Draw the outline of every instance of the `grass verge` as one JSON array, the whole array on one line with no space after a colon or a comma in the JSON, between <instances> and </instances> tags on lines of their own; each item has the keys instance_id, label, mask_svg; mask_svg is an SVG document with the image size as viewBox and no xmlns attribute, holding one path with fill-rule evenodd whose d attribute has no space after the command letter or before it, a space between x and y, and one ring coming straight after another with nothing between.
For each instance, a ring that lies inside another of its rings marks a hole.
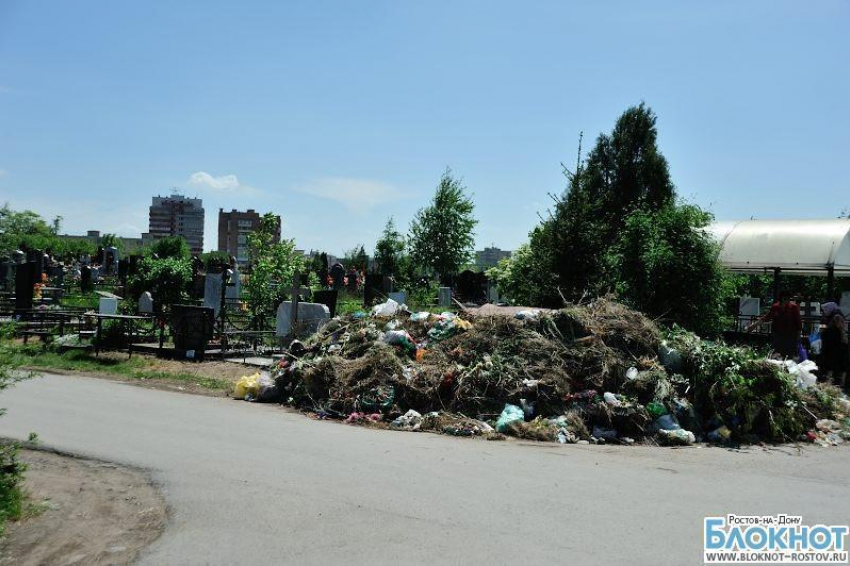
<instances>
[{"instance_id":1,"label":"grass verge","mask_svg":"<svg viewBox=\"0 0 850 566\"><path fill-rule=\"evenodd\" d=\"M111 357L96 357L88 351L72 350L62 353L46 349L37 344L20 344L4 340L0 345L0 357L6 365L14 369L24 368L98 373L138 380L161 380L196 384L206 389L215 390L226 390L231 388L232 384L224 379L202 376L194 373L165 371L155 368L155 360L139 355L126 359L118 359Z\"/></svg>"}]
</instances>

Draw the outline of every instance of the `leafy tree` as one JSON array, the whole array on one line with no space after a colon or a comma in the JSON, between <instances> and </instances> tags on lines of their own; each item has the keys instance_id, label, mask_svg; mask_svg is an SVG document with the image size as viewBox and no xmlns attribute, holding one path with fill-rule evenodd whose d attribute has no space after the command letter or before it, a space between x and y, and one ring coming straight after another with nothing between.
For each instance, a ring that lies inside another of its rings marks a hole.
<instances>
[{"instance_id":1,"label":"leafy tree","mask_svg":"<svg viewBox=\"0 0 850 566\"><path fill-rule=\"evenodd\" d=\"M151 247L151 252L160 258L186 258L190 257L190 249L185 239L179 236L169 236L156 240Z\"/></svg>"},{"instance_id":2,"label":"leafy tree","mask_svg":"<svg viewBox=\"0 0 850 566\"><path fill-rule=\"evenodd\" d=\"M101 238L101 244L104 248L111 247L120 248L120 241L116 235L112 233L105 233Z\"/></svg>"},{"instance_id":3,"label":"leafy tree","mask_svg":"<svg viewBox=\"0 0 850 566\"><path fill-rule=\"evenodd\" d=\"M343 263L347 268L353 268L359 271L365 271L368 267L368 255L366 254L364 245L360 244L347 251L344 258Z\"/></svg>"},{"instance_id":4,"label":"leafy tree","mask_svg":"<svg viewBox=\"0 0 850 566\"><path fill-rule=\"evenodd\" d=\"M277 308L281 295L287 293L292 282L295 273L303 273L307 267L304 255L296 251L294 240L277 240L276 236L278 217L270 212L262 217L259 228L248 236L250 251L250 274L243 286L254 318L254 323L257 328L263 327L267 318Z\"/></svg>"},{"instance_id":5,"label":"leafy tree","mask_svg":"<svg viewBox=\"0 0 850 566\"><path fill-rule=\"evenodd\" d=\"M405 248L405 239L396 229L392 216L388 220L381 236L375 246L375 260L376 268L381 275L386 276L395 276L399 271L399 263L404 252Z\"/></svg>"},{"instance_id":6,"label":"leafy tree","mask_svg":"<svg viewBox=\"0 0 850 566\"><path fill-rule=\"evenodd\" d=\"M203 261L205 270L209 273L221 273L225 269L230 268L230 257L226 252L220 251L211 251L201 255L201 260Z\"/></svg>"},{"instance_id":7,"label":"leafy tree","mask_svg":"<svg viewBox=\"0 0 850 566\"><path fill-rule=\"evenodd\" d=\"M634 307L652 316L673 321L698 333L713 334L720 331L726 300L725 274L718 260L719 247L705 230L713 219L712 215L693 205L668 205L655 212L637 209L626 218L624 226L607 259L611 264L617 294Z\"/></svg>"},{"instance_id":8,"label":"leafy tree","mask_svg":"<svg viewBox=\"0 0 850 566\"><path fill-rule=\"evenodd\" d=\"M141 260L137 273L129 283L131 292L137 297L146 291L150 292L155 301L162 306L178 304L187 299L192 280L192 272L191 261L187 258L178 258L170 257L162 258L146 257Z\"/></svg>"},{"instance_id":9,"label":"leafy tree","mask_svg":"<svg viewBox=\"0 0 850 566\"><path fill-rule=\"evenodd\" d=\"M410 251L414 264L419 265L436 273L443 277L454 275L465 264L473 259L474 241L474 229L477 223L473 215L474 204L471 198L465 194L465 188L460 180L454 178L448 168L443 174L432 201L428 207L419 210L411 224L409 237Z\"/></svg>"},{"instance_id":10,"label":"leafy tree","mask_svg":"<svg viewBox=\"0 0 850 566\"><path fill-rule=\"evenodd\" d=\"M546 287L544 283L550 276L544 258L533 249L530 244L526 243L518 247L509 258L500 260L498 265L487 270L487 276L495 281L499 288L500 293L508 297L517 304L530 305L541 305L547 302L545 294Z\"/></svg>"}]
</instances>

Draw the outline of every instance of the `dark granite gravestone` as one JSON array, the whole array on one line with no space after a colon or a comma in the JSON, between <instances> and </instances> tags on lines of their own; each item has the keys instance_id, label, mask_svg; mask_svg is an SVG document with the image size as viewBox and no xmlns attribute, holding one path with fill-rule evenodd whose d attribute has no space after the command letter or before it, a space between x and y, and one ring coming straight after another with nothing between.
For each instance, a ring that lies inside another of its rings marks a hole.
<instances>
[{"instance_id":1,"label":"dark granite gravestone","mask_svg":"<svg viewBox=\"0 0 850 566\"><path fill-rule=\"evenodd\" d=\"M18 266L16 270L15 279L15 312L17 316L24 315L33 308L34 286L40 279L36 279L38 268L36 262L27 262Z\"/></svg>"},{"instance_id":2,"label":"dark granite gravestone","mask_svg":"<svg viewBox=\"0 0 850 566\"><path fill-rule=\"evenodd\" d=\"M91 269L89 265L82 265L80 271L80 285L82 293L87 293L93 291L93 285Z\"/></svg>"},{"instance_id":3,"label":"dark granite gravestone","mask_svg":"<svg viewBox=\"0 0 850 566\"><path fill-rule=\"evenodd\" d=\"M337 262L331 267L330 272L330 276L333 280L333 288L338 290L343 288L345 273L345 268L341 263Z\"/></svg>"},{"instance_id":4,"label":"dark granite gravestone","mask_svg":"<svg viewBox=\"0 0 850 566\"><path fill-rule=\"evenodd\" d=\"M331 289L329 290L319 290L313 293L312 302L326 305L329 309L331 318L336 317L336 309L338 298L338 291Z\"/></svg>"}]
</instances>

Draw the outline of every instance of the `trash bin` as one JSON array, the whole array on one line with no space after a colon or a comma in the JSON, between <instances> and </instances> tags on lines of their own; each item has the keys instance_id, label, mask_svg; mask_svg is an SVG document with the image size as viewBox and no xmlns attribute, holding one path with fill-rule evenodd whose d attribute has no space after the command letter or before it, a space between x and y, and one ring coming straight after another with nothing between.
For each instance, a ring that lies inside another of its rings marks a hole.
<instances>
[{"instance_id":1,"label":"trash bin","mask_svg":"<svg viewBox=\"0 0 850 566\"><path fill-rule=\"evenodd\" d=\"M202 358L208 342L212 338L214 330L214 308L191 305L172 305L171 326L173 340L176 349L186 351L195 351L198 359Z\"/></svg>"}]
</instances>

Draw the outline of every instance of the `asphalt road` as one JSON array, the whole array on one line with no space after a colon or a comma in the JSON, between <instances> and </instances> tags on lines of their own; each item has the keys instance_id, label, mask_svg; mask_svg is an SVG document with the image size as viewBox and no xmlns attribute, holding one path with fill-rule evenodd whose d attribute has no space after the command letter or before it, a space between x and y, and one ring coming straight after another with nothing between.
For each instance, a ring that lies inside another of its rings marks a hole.
<instances>
[{"instance_id":1,"label":"asphalt road","mask_svg":"<svg viewBox=\"0 0 850 566\"><path fill-rule=\"evenodd\" d=\"M850 449L805 448L754 449L738 452L715 448L664 449L660 448L581 446L458 439L436 435L373 430L313 420L279 407L146 389L99 379L51 376L21 383L0 397L9 414L0 419L0 435L21 438L35 430L44 445L149 469L164 491L172 516L164 534L142 558L143 564L417 563L701 564L702 526L705 515L782 513L802 515L807 523L846 524L850 518Z\"/></svg>"}]
</instances>

